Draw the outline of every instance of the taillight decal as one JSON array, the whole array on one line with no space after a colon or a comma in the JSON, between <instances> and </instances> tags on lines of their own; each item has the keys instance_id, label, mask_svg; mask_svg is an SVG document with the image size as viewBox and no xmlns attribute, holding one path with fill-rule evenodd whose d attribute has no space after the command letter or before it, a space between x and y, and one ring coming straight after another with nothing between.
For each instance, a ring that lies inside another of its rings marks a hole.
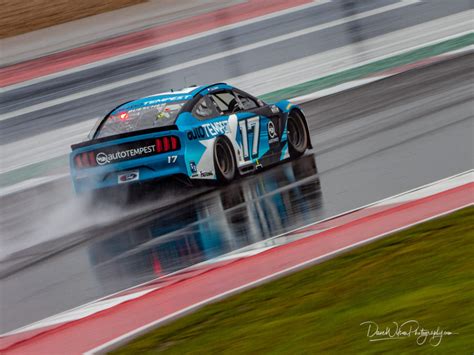
<instances>
[{"instance_id":1,"label":"taillight decal","mask_svg":"<svg viewBox=\"0 0 474 355\"><path fill-rule=\"evenodd\" d=\"M163 137L163 142L164 152L168 152L170 149L170 145L169 138L167 137Z\"/></svg>"},{"instance_id":2,"label":"taillight decal","mask_svg":"<svg viewBox=\"0 0 474 355\"><path fill-rule=\"evenodd\" d=\"M112 163L149 156L155 154L163 153L178 150L180 149L180 142L178 137L174 136L164 136L153 139L138 141L131 143L123 143L117 145L77 154L74 158L75 167L79 169L94 167L99 165L101 166ZM102 157L108 157L103 162Z\"/></svg>"},{"instance_id":3,"label":"taillight decal","mask_svg":"<svg viewBox=\"0 0 474 355\"><path fill-rule=\"evenodd\" d=\"M158 138L157 140L156 138L156 151L157 153L161 153L163 149L163 145L161 139L162 138Z\"/></svg>"},{"instance_id":4,"label":"taillight decal","mask_svg":"<svg viewBox=\"0 0 474 355\"><path fill-rule=\"evenodd\" d=\"M170 137L171 143L171 149L173 150L177 150L178 148L178 139L176 137L172 136Z\"/></svg>"},{"instance_id":5,"label":"taillight decal","mask_svg":"<svg viewBox=\"0 0 474 355\"><path fill-rule=\"evenodd\" d=\"M88 167L90 166L89 157L87 153L82 153L81 156L82 156L82 160L84 167Z\"/></svg>"},{"instance_id":6,"label":"taillight decal","mask_svg":"<svg viewBox=\"0 0 474 355\"><path fill-rule=\"evenodd\" d=\"M96 166L97 164L95 156L95 153L94 152L90 152L88 153L89 161L90 166Z\"/></svg>"},{"instance_id":7,"label":"taillight decal","mask_svg":"<svg viewBox=\"0 0 474 355\"><path fill-rule=\"evenodd\" d=\"M76 155L74 159L76 167L78 168L82 168L83 166L83 164L81 158L81 154L77 155Z\"/></svg>"}]
</instances>

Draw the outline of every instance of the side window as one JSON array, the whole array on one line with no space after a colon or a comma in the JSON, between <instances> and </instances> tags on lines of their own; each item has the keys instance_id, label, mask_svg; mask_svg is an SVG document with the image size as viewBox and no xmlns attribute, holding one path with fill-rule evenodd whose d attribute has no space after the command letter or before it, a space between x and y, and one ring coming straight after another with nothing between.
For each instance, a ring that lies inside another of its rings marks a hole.
<instances>
[{"instance_id":1,"label":"side window","mask_svg":"<svg viewBox=\"0 0 474 355\"><path fill-rule=\"evenodd\" d=\"M219 116L221 113L216 104L208 95L206 95L199 100L194 107L192 111L194 115L195 116L199 119L210 119Z\"/></svg>"},{"instance_id":2,"label":"side window","mask_svg":"<svg viewBox=\"0 0 474 355\"><path fill-rule=\"evenodd\" d=\"M222 91L224 92L216 93L211 95L211 99L215 102L216 105L223 114L231 114L239 110L239 107L236 98L232 92L228 91Z\"/></svg>"},{"instance_id":3,"label":"side window","mask_svg":"<svg viewBox=\"0 0 474 355\"><path fill-rule=\"evenodd\" d=\"M243 110L251 110L260 107L260 106L257 102L257 101L250 97L242 93L236 93L237 96L240 101Z\"/></svg>"}]
</instances>

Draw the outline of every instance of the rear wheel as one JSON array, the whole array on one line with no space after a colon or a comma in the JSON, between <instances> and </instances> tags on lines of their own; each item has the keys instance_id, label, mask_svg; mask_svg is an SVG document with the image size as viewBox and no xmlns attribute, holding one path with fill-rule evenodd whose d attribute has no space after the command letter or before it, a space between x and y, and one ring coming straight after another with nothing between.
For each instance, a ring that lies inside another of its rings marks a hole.
<instances>
[{"instance_id":1,"label":"rear wheel","mask_svg":"<svg viewBox=\"0 0 474 355\"><path fill-rule=\"evenodd\" d=\"M289 153L291 158L297 158L304 154L309 145L308 133L304 119L302 116L294 112L291 112L288 118L287 127L287 132L289 149Z\"/></svg>"},{"instance_id":2,"label":"rear wheel","mask_svg":"<svg viewBox=\"0 0 474 355\"><path fill-rule=\"evenodd\" d=\"M227 140L223 138L217 138L214 148L214 160L215 170L218 182L225 184L230 182L234 179L236 172L236 168L235 159L232 148Z\"/></svg>"}]
</instances>

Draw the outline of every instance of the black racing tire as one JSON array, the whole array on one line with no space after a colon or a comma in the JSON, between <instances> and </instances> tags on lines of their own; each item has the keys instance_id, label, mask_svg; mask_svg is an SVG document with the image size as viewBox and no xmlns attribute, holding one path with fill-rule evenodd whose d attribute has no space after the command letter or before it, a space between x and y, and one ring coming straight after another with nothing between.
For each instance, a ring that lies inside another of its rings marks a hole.
<instances>
[{"instance_id":1,"label":"black racing tire","mask_svg":"<svg viewBox=\"0 0 474 355\"><path fill-rule=\"evenodd\" d=\"M216 176L218 184L227 184L231 182L236 176L236 167L235 156L231 145L229 141L222 137L216 139L214 147L214 163Z\"/></svg>"},{"instance_id":2,"label":"black racing tire","mask_svg":"<svg viewBox=\"0 0 474 355\"><path fill-rule=\"evenodd\" d=\"M307 126L303 118L300 114L292 111L289 115L287 125L287 131L288 143L290 158L294 159L302 156L309 146L309 135L307 130Z\"/></svg>"}]
</instances>

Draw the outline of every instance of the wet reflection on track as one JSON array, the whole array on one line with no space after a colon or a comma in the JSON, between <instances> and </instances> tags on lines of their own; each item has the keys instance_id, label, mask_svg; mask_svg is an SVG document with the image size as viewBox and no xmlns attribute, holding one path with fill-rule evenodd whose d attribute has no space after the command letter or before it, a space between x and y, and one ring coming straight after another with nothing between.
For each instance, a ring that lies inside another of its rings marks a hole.
<instances>
[{"instance_id":1,"label":"wet reflection on track","mask_svg":"<svg viewBox=\"0 0 474 355\"><path fill-rule=\"evenodd\" d=\"M199 199L161 213L146 223L136 228L127 230L92 244L88 248L91 262L100 281L106 292L152 278L158 274L168 273L216 257L276 235L295 227L310 223L318 214L314 212L321 207L321 192L314 155L308 155L298 160L244 179L239 182L213 192Z\"/></svg>"},{"instance_id":2,"label":"wet reflection on track","mask_svg":"<svg viewBox=\"0 0 474 355\"><path fill-rule=\"evenodd\" d=\"M101 231L95 231L92 238L45 259L2 279L2 301L0 305L2 317L1 332L7 331L124 289L153 279L157 277L225 254L315 221L322 218L326 212L323 208L321 188L314 154L309 154L297 160L284 163L251 176L244 177L223 188L214 189L171 206L159 209L149 217L145 214L142 221L128 227L126 221L115 224L116 233L108 227ZM171 192L183 195L189 194L189 188L182 188ZM154 199L151 191L148 198Z\"/></svg>"}]
</instances>

